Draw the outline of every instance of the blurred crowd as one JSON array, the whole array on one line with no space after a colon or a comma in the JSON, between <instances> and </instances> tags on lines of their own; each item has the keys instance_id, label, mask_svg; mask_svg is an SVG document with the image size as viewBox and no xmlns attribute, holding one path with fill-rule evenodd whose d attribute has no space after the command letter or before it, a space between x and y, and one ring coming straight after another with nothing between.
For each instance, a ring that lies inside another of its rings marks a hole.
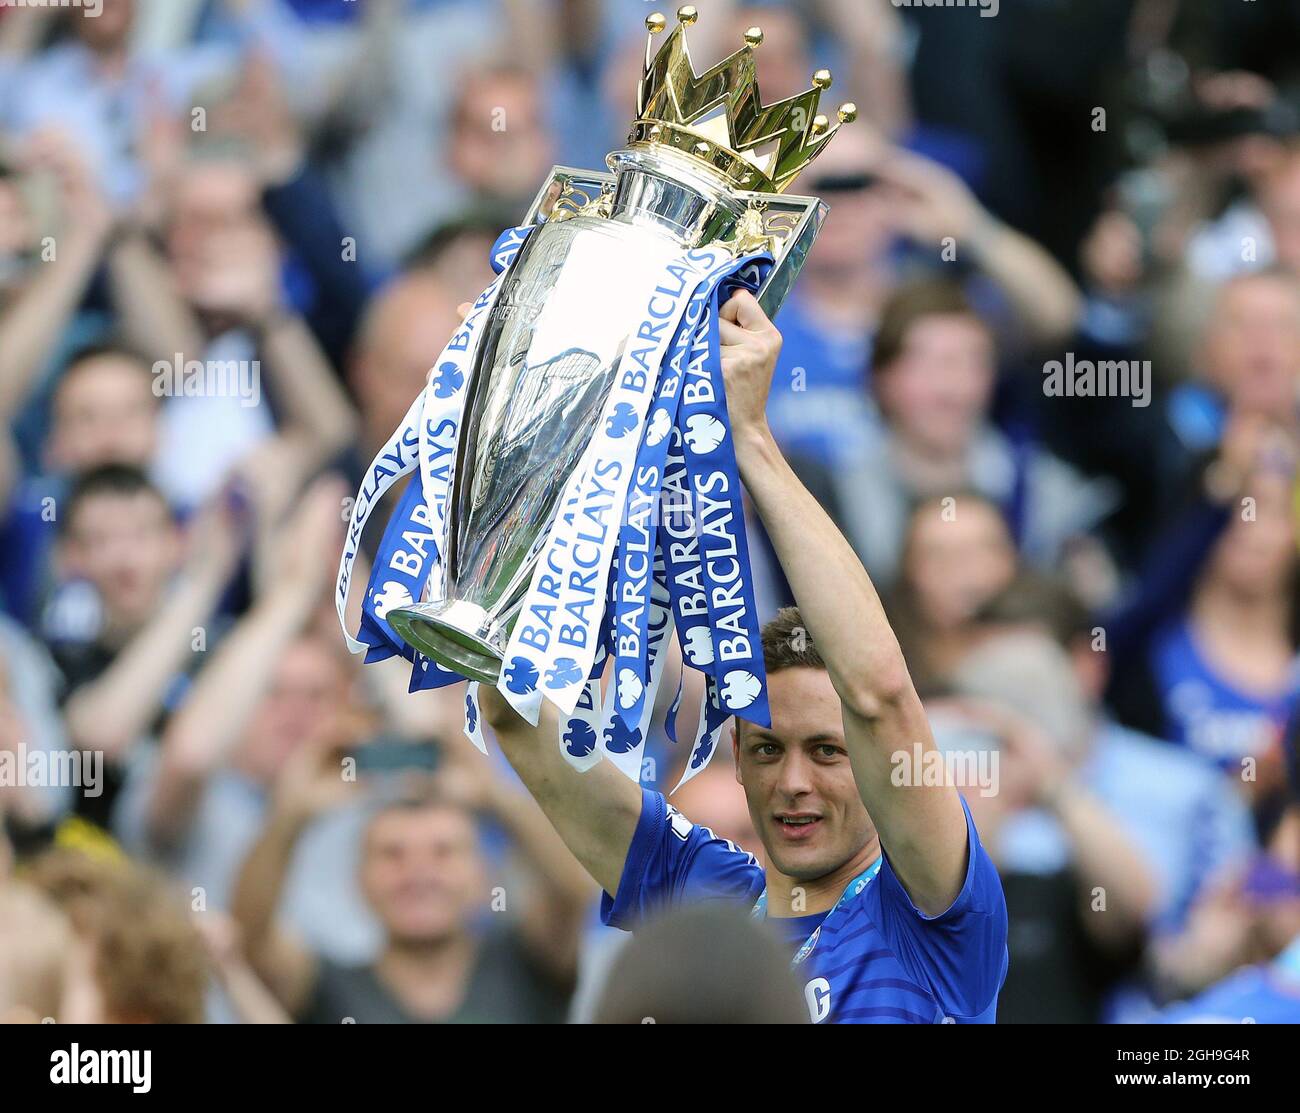
<instances>
[{"instance_id":1,"label":"blurred crowd","mask_svg":"<svg viewBox=\"0 0 1300 1113\"><path fill-rule=\"evenodd\" d=\"M466 302L491 281L487 252L500 229L519 222L554 164L600 169L631 123L648 6L639 0L102 0L73 5L0 4L0 629L0 1019L307 1022L556 1021L636 1013L601 990L624 937L597 924L597 893L498 756L481 757L463 735L463 690L407 694L404 669L349 659L331 609L332 587L352 490L423 384ZM1011 959L1001 1021L1141 1021L1175 1014L1242 976L1282 978L1300 1010L1300 592L1300 4L1290 0L1002 0L991 19L977 7L896 5L888 0L701 1L691 47L700 71L763 27L758 76L767 102L804 89L822 64L862 115L792 187L831 204L826 227L777 323L785 338L768 417L793 466L845 531L883 593L944 752L996 754L997 782L966 793L1008 895ZM672 803L746 849L759 851L727 748ZM753 522L755 580L768 616L790 595ZM648 747L644 783L671 789L686 755L662 737Z\"/></svg>"}]
</instances>

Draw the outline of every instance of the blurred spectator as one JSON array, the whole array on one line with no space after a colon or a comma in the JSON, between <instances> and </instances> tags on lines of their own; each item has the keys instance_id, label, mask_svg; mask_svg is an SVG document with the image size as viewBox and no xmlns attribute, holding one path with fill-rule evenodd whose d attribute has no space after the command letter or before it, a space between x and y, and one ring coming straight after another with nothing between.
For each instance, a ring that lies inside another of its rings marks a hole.
<instances>
[{"instance_id":1,"label":"blurred spectator","mask_svg":"<svg viewBox=\"0 0 1300 1113\"><path fill-rule=\"evenodd\" d=\"M239 1023L288 1024L291 1020L269 989L250 965L244 951L239 927L228 914L212 909L195 914L193 922L202 939L213 978L209 986L208 1019L222 1021L228 1018L222 1009L228 1006ZM216 990L220 990L220 996L213 997Z\"/></svg>"},{"instance_id":2,"label":"blurred spectator","mask_svg":"<svg viewBox=\"0 0 1300 1113\"><path fill-rule=\"evenodd\" d=\"M448 143L448 165L458 183L478 203L489 203L522 216L555 161L542 112L539 86L534 76L526 70L506 65L469 70L463 77L451 115Z\"/></svg>"},{"instance_id":3,"label":"blurred spectator","mask_svg":"<svg viewBox=\"0 0 1300 1113\"><path fill-rule=\"evenodd\" d=\"M1297 392L1300 387L1300 277L1273 269L1231 279L1217 291L1196 357L1199 379L1182 384L1170 396L1167 416L1185 454L1192 455L1214 449L1225 434L1230 419L1261 421L1295 432L1297 421Z\"/></svg>"},{"instance_id":4,"label":"blurred spectator","mask_svg":"<svg viewBox=\"0 0 1300 1113\"><path fill-rule=\"evenodd\" d=\"M1300 934L1272 962L1245 967L1186 1003L1169 1008L1161 1017L1163 1023L1223 1024L1234 1023L1300 1023Z\"/></svg>"},{"instance_id":5,"label":"blurred spectator","mask_svg":"<svg viewBox=\"0 0 1300 1113\"><path fill-rule=\"evenodd\" d=\"M521 219L522 214L489 209L475 211L437 226L406 258L406 268L419 272L428 271L444 285L458 304L473 300L495 279L490 264L491 250L502 230Z\"/></svg>"},{"instance_id":6,"label":"blurred spectator","mask_svg":"<svg viewBox=\"0 0 1300 1113\"><path fill-rule=\"evenodd\" d=\"M1295 276L1300 277L1300 143L1293 140L1285 149L1277 163L1265 177L1261 190L1261 209L1267 222L1272 242L1272 253L1278 264ZM1260 250L1261 261L1267 262L1267 251Z\"/></svg>"},{"instance_id":7,"label":"blurred spectator","mask_svg":"<svg viewBox=\"0 0 1300 1113\"><path fill-rule=\"evenodd\" d=\"M1013 582L1019 564L1010 529L998 506L975 492L927 498L915 506L906 528L898 581L888 601L892 624L909 663L910 672L922 690L933 684L942 684L958 661L970 650L975 632L972 621L981 607Z\"/></svg>"},{"instance_id":8,"label":"blurred spectator","mask_svg":"<svg viewBox=\"0 0 1300 1113\"><path fill-rule=\"evenodd\" d=\"M184 351L201 351L205 370L250 369L252 391L183 390L171 399L161 450L165 464L160 474L172 499L189 506L210 494L216 481L271 433L273 423L261 402L261 369L271 372L266 385L282 421L286 441L295 447L298 460L284 461L298 481L342 449L352 436L352 414L307 323L287 304L280 278L280 259L272 229L260 207L256 180L248 167L236 160L200 159L185 168L177 183L166 231L167 252L179 292L196 315L199 333Z\"/></svg>"},{"instance_id":9,"label":"blurred spectator","mask_svg":"<svg viewBox=\"0 0 1300 1113\"><path fill-rule=\"evenodd\" d=\"M378 294L368 306L349 367L349 381L360 414L361 432L351 469L358 479L370 460L400 424L412 401L424 387L430 369L459 323L457 294L430 269L420 268L398 278Z\"/></svg>"},{"instance_id":10,"label":"blurred spectator","mask_svg":"<svg viewBox=\"0 0 1300 1113\"><path fill-rule=\"evenodd\" d=\"M182 904L161 879L125 861L94 857L74 851L51 851L33 863L29 879L65 912L79 941L72 953L74 992L66 996L59 1020L74 1023L198 1023L203 1019L203 996L209 973L203 942Z\"/></svg>"},{"instance_id":11,"label":"blurred spectator","mask_svg":"<svg viewBox=\"0 0 1300 1113\"><path fill-rule=\"evenodd\" d=\"M330 172L344 222L368 256L372 253L384 264L394 265L430 227L453 216L475 199L462 192L450 167L448 131L465 70L503 58L531 57L543 41L517 25L536 23L538 5L476 0L382 0L364 5L358 15L369 36L359 82L343 86L340 108L348 112L345 130L326 130L320 139L331 141L320 153L322 166ZM490 105L484 125L491 126ZM543 184L538 177L533 193Z\"/></svg>"},{"instance_id":12,"label":"blurred spectator","mask_svg":"<svg viewBox=\"0 0 1300 1113\"><path fill-rule=\"evenodd\" d=\"M1205 891L1192 911L1185 934L1164 944L1158 954L1158 970L1166 995L1176 997L1205 990L1199 997L1164 1014L1166 1019L1182 1022L1212 1017L1236 1022L1250 1017L1260 1023L1293 1020L1297 1017L1296 971L1296 941L1300 936L1300 750L1296 748L1297 726L1293 720L1287 742L1287 803L1269 835L1262 853Z\"/></svg>"},{"instance_id":13,"label":"blurred spectator","mask_svg":"<svg viewBox=\"0 0 1300 1113\"><path fill-rule=\"evenodd\" d=\"M1183 604L1150 634L1141 653L1129 656L1124 674L1116 676L1113 696L1127 721L1191 749L1252 784L1258 779L1255 767L1275 747L1296 697L1294 662L1298 644L1295 623L1296 530L1293 497L1293 463L1284 455L1268 470L1257 470L1242 490L1249 493L1216 541Z\"/></svg>"},{"instance_id":14,"label":"blurred spectator","mask_svg":"<svg viewBox=\"0 0 1300 1113\"><path fill-rule=\"evenodd\" d=\"M1037 408L1038 426L1047 442L1079 468L1115 477L1122 485L1125 503L1106 525L1108 547L1131 573L1148 563L1149 552L1163 544L1163 525L1186 504L1190 488L1201 483L1207 462L1216 454L1241 455L1233 441L1259 440L1266 431L1276 429L1278 437L1295 439L1297 375L1300 367L1300 284L1285 272L1272 268L1230 279L1216 288L1197 283L1178 285L1164 297L1147 299L1144 315L1152 321L1152 336L1138 332L1099 335L1112 326L1093 323L1077 354L1079 360L1110 361L1148 360L1153 383L1153 405L1135 407L1127 396L1044 400Z\"/></svg>"},{"instance_id":15,"label":"blurred spectator","mask_svg":"<svg viewBox=\"0 0 1300 1113\"><path fill-rule=\"evenodd\" d=\"M1146 13L1143 0L1104 0L1043 4L1033 0L999 0L997 7L967 4L965 12L915 3L902 9L910 47L910 89L918 127L930 142L955 151L970 168L990 209L1048 248L1056 259L1073 261L1077 241L1095 211L1097 193L1123 160L1124 80L1130 34L1138 40L1149 23L1162 24L1169 12ZM1098 105L1108 112L1105 129L1094 126ZM998 18L982 18L994 10Z\"/></svg>"},{"instance_id":16,"label":"blurred spectator","mask_svg":"<svg viewBox=\"0 0 1300 1113\"><path fill-rule=\"evenodd\" d=\"M159 401L152 390L149 370L141 359L125 349L102 346L83 349L68 364L55 385L51 402L51 422L43 452L48 471L22 485L15 495L5 532L14 539L6 565L8 594L26 605L13 607L16 613L34 626L39 605L52 590L50 556L56 539L49 523L57 520L57 503L68 494L70 479L104 466L118 465L148 471L154 459L159 439Z\"/></svg>"},{"instance_id":17,"label":"blurred spectator","mask_svg":"<svg viewBox=\"0 0 1300 1113\"><path fill-rule=\"evenodd\" d=\"M119 204L139 197L146 183L138 145L152 111L180 108L204 83L216 79L229 67L229 56L223 51L185 49L149 60L132 53L130 39L138 0L103 0L101 12L75 7L59 13L68 33L62 41L11 69L6 67L0 91L0 127L20 137L54 124L72 133L111 198Z\"/></svg>"},{"instance_id":18,"label":"blurred spectator","mask_svg":"<svg viewBox=\"0 0 1300 1113\"><path fill-rule=\"evenodd\" d=\"M1174 932L1182 928L1194 900L1206 885L1242 864L1254 850L1255 838L1243 794L1220 776L1205 758L1117 724L1101 704L1111 666L1102 628L1063 583L1023 576L987 602L976 612L972 656L981 653L979 638L1021 631L1051 637L1067 655L1089 719L1075 774L1108 807L1141 850L1154 874L1158 891L1151 925L1159 932Z\"/></svg>"},{"instance_id":19,"label":"blurred spectator","mask_svg":"<svg viewBox=\"0 0 1300 1113\"><path fill-rule=\"evenodd\" d=\"M62 725L50 704L50 678L43 674L49 665L27 647L14 645L14 631L4 630L13 657L24 656L19 669L10 669L10 653L0 657L0 829L6 828L22 842L48 830L67 807L71 785L64 783L57 771L61 769L60 757L64 755ZM23 698L17 694L13 673L36 681L38 687ZM96 791L94 761L84 767L85 782L76 786L88 794ZM29 776L28 769L48 769L54 773ZM34 730L25 709L33 709Z\"/></svg>"},{"instance_id":20,"label":"blurred spectator","mask_svg":"<svg viewBox=\"0 0 1300 1113\"><path fill-rule=\"evenodd\" d=\"M181 289L141 229L108 212L61 141L39 148L58 170L70 215L76 214L51 261L31 265L11 300L0 297L0 408L17 415L30 400L70 324L84 318L75 313L102 261L123 342L83 344L50 390L51 428L37 432L45 473L21 476L0 468L0 484L14 492L4 528L3 580L11 611L32 623L48 582L49 523L70 479L100 464L127 464L149 470L179 510L189 510L214 492L233 467L248 466L256 475L251 487L260 515L274 517L309 471L341 450L352 434L352 411L303 323L282 307L271 250L239 168L205 177L201 189L180 193L171 232ZM222 333L201 362L189 358L202 349L199 324L181 297L182 291L200 307L204 324ZM253 327L260 338L252 349L233 326ZM275 436L270 406L262 405L264 384L281 420ZM159 356L149 382L148 357ZM36 445L23 445L24 455L35 455Z\"/></svg>"},{"instance_id":21,"label":"blurred spectator","mask_svg":"<svg viewBox=\"0 0 1300 1113\"><path fill-rule=\"evenodd\" d=\"M281 241L281 278L287 301L300 312L331 362L339 366L357 325L370 277L386 265L368 243L346 230L326 181L309 157L311 138L307 125L289 103L292 90L302 92L278 72L271 57L254 52L244 61L235 90L215 108L209 123L203 148L233 156L247 171L263 211ZM173 138L157 172L165 195L184 174L184 155Z\"/></svg>"},{"instance_id":22,"label":"blurred spectator","mask_svg":"<svg viewBox=\"0 0 1300 1113\"><path fill-rule=\"evenodd\" d=\"M890 147L860 127L844 129L796 188L823 197L831 206L824 232L778 322L786 338L776 384L770 413L774 431L785 447L826 464L851 465L876 441L861 400L867 366L881 368L897 354L881 347L900 340L889 333L891 297L901 276L935 274L941 263L971 277L972 293L999 306L997 338L1010 355L1056 346L1073 332L1082 305L1071 279L1036 244L1001 224L982 208L957 174L923 156ZM899 258L900 239L912 248L912 254Z\"/></svg>"},{"instance_id":23,"label":"blurred spectator","mask_svg":"<svg viewBox=\"0 0 1300 1113\"><path fill-rule=\"evenodd\" d=\"M57 384L51 406L51 426L45 452L55 475L78 476L104 465L121 465L144 470L152 464L159 436L158 421L159 399L151 388L150 372L143 362L128 351L106 347L86 349L68 363Z\"/></svg>"},{"instance_id":24,"label":"blurred spectator","mask_svg":"<svg viewBox=\"0 0 1300 1113\"><path fill-rule=\"evenodd\" d=\"M72 938L71 930L61 911L37 889L24 882L6 881L0 876L0 1023L39 1023L45 1018L66 1019L61 1013Z\"/></svg>"},{"instance_id":25,"label":"blurred spectator","mask_svg":"<svg viewBox=\"0 0 1300 1113\"><path fill-rule=\"evenodd\" d=\"M992 773L991 782L966 786L964 794L1002 878L1010 916L1008 946L1018 957L1017 969L1010 969L999 997L999 1022L1096 1022L1101 1018L1105 992L1137 967L1157 898L1156 879L1140 846L1116 820L1113 810L1074 773L1088 743L1088 712L1063 654L1033 635L1008 635L981 647L954 676L955 704L931 703L936 742L942 752L968 764L983 753Z\"/></svg>"},{"instance_id":26,"label":"blurred spectator","mask_svg":"<svg viewBox=\"0 0 1300 1113\"><path fill-rule=\"evenodd\" d=\"M195 644L207 645L207 630L243 547L242 529L226 505L210 507L190 530L188 556L177 526L160 492L138 470L122 465L105 465L80 479L65 501L56 556L63 588L54 598L46 619L47 640L66 681L65 711L70 741L78 749L101 752L105 765L105 790L99 798L77 797L77 810L106 828L131 749L158 724L176 693L177 681L196 663Z\"/></svg>"},{"instance_id":27,"label":"blurred spectator","mask_svg":"<svg viewBox=\"0 0 1300 1113\"><path fill-rule=\"evenodd\" d=\"M305 628L326 588L341 534L341 484L325 481L312 488L273 548L253 606L230 630L194 678L183 702L162 730L160 745L135 752L113 824L127 850L158 861L189 890L202 895L204 908L228 909L239 868L267 818L273 786L296 751L358 742L369 726L355 696L351 667L336 644ZM366 955L375 943L375 927L340 862L350 859L364 817L355 809L333 812L302 841L283 910L288 922L318 946L344 956Z\"/></svg>"},{"instance_id":28,"label":"blurred spectator","mask_svg":"<svg viewBox=\"0 0 1300 1113\"><path fill-rule=\"evenodd\" d=\"M865 388L871 341L882 303L887 299L895 267L891 253L898 221L884 190L874 187L871 141L847 127L797 184L795 191L819 196L831 207L816 251L809 255L799 281L776 318L785 340L768 409L773 430L784 447L832 465L859 449L872 435L872 416Z\"/></svg>"},{"instance_id":29,"label":"blurred spectator","mask_svg":"<svg viewBox=\"0 0 1300 1113\"><path fill-rule=\"evenodd\" d=\"M1101 481L1088 481L1024 436L1012 439L992 425L989 414L996 371L993 339L987 326L958 288L947 282L929 282L901 288L884 309L874 357L873 386L884 423L879 435L850 462L827 474L810 460L797 465L812 490L828 492L827 502L875 580L888 588L897 578L910 505L917 500L971 488L1001 507L1020 549L1030 561L1048 565L1062 558L1064 547L1098 524L1113 505L1111 494Z\"/></svg>"},{"instance_id":30,"label":"blurred spectator","mask_svg":"<svg viewBox=\"0 0 1300 1113\"><path fill-rule=\"evenodd\" d=\"M244 866L234 900L235 914L243 929L254 964L285 1007L299 1021L312 1023L367 1022L555 1022L562 1019L575 974L578 928L591 894L588 882L539 811L499 783L476 756L446 768L429 789L383 802L370 817L362 838L359 880L368 903L384 929L384 943L372 963L345 966L312 952L277 920L276 908L297 841L307 823L355 787L340 775L340 749L300 750L281 777L273 814ZM486 810L508 830L535 873L536 886L497 885L491 893L474 813Z\"/></svg>"}]
</instances>

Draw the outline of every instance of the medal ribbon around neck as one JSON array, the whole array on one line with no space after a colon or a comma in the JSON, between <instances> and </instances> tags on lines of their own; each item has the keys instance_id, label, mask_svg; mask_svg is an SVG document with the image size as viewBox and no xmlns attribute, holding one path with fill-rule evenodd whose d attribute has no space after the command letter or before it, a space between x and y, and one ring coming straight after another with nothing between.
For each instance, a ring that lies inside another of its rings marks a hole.
<instances>
[{"instance_id":1,"label":"medal ribbon around neck","mask_svg":"<svg viewBox=\"0 0 1300 1113\"><path fill-rule=\"evenodd\" d=\"M883 856L877 858L870 866L850 880L843 893L815 930L808 937L796 953L792 961L792 967L801 964L813 950L820 931L840 910L849 900L859 895L879 873L883 860ZM767 891L766 886L759 896L751 912L751 916L756 919L767 919Z\"/></svg>"}]
</instances>

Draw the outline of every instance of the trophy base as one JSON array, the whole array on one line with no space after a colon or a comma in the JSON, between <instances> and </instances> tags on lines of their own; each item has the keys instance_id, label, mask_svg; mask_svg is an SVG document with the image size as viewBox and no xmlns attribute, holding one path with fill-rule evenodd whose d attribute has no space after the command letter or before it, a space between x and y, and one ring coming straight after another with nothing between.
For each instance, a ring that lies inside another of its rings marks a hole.
<instances>
[{"instance_id":1,"label":"trophy base","mask_svg":"<svg viewBox=\"0 0 1300 1113\"><path fill-rule=\"evenodd\" d=\"M496 686L503 662L502 649L506 642L505 632L483 607L463 600L442 600L395 609L387 613L386 619L394 631L406 642L441 665L473 680Z\"/></svg>"}]
</instances>

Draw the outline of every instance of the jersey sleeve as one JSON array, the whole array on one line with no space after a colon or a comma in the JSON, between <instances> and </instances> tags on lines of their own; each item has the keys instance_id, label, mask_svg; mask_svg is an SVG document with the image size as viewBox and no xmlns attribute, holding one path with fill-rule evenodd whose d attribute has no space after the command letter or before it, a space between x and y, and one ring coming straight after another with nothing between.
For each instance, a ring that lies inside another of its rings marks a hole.
<instances>
[{"instance_id":1,"label":"jersey sleeve","mask_svg":"<svg viewBox=\"0 0 1300 1113\"><path fill-rule=\"evenodd\" d=\"M928 916L915 907L884 853L877 885L868 886L864 894L878 906L871 911L886 941L911 977L931 990L946 1015L954 1021L987 1020L1007 971L1007 908L1000 880L993 863L982 846L968 807L963 799L968 841L968 861L963 887L948 909L936 916Z\"/></svg>"},{"instance_id":2,"label":"jersey sleeve","mask_svg":"<svg viewBox=\"0 0 1300 1113\"><path fill-rule=\"evenodd\" d=\"M668 803L661 793L643 788L642 810L627 856L616 895L602 894L601 917L605 924L631 931L648 913L682 904L715 901L752 904L763 890L764 872L754 857L727 840L716 837L708 828L695 825Z\"/></svg>"}]
</instances>

